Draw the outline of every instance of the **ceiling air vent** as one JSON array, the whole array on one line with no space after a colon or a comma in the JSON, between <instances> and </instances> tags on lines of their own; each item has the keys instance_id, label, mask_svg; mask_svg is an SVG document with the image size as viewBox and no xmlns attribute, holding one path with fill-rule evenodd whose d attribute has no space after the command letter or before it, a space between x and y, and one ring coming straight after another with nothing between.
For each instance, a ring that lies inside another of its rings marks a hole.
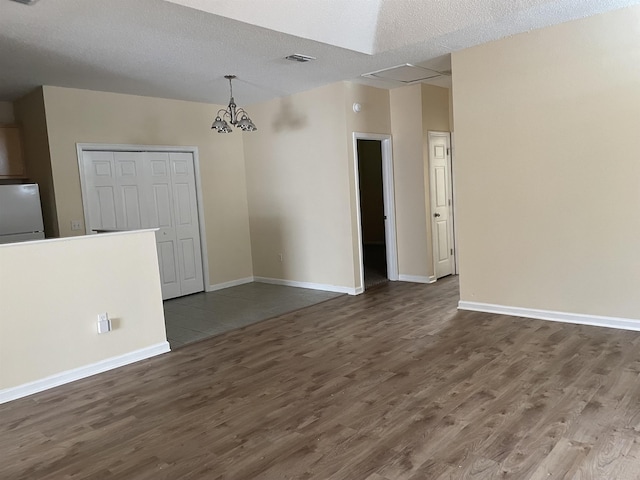
<instances>
[{"instance_id":1,"label":"ceiling air vent","mask_svg":"<svg viewBox=\"0 0 640 480\"><path fill-rule=\"evenodd\" d=\"M27 5L31 5L35 4L38 0L13 0L19 3L25 4Z\"/></svg>"},{"instance_id":2,"label":"ceiling air vent","mask_svg":"<svg viewBox=\"0 0 640 480\"><path fill-rule=\"evenodd\" d=\"M363 77L389 81L394 81L409 84L439 77L448 74L423 67L413 65L408 63L401 65L360 75Z\"/></svg>"},{"instance_id":3,"label":"ceiling air vent","mask_svg":"<svg viewBox=\"0 0 640 480\"><path fill-rule=\"evenodd\" d=\"M317 58L301 54L293 54L286 57L284 58L291 61L293 61L303 63L311 61L316 59Z\"/></svg>"}]
</instances>

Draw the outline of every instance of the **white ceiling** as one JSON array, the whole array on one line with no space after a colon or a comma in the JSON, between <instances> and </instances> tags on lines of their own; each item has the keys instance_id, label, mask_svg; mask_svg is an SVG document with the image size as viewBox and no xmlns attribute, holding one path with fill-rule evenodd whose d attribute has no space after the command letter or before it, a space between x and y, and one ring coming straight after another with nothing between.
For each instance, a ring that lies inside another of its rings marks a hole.
<instances>
[{"instance_id":1,"label":"white ceiling","mask_svg":"<svg viewBox=\"0 0 640 480\"><path fill-rule=\"evenodd\" d=\"M40 0L31 6L8 0L0 0L0 100L11 101L42 84L225 104L228 100L228 85L224 74L237 74L233 91L239 104L245 105L343 80L357 81L371 85L392 88L402 83L361 78L362 74L406 63L416 64L442 71L450 68L449 53L461 49L517 33L640 3L640 0L214 0ZM282 58L295 52L316 57L316 61L308 63L290 62ZM448 76L429 83L448 85Z\"/></svg>"}]
</instances>

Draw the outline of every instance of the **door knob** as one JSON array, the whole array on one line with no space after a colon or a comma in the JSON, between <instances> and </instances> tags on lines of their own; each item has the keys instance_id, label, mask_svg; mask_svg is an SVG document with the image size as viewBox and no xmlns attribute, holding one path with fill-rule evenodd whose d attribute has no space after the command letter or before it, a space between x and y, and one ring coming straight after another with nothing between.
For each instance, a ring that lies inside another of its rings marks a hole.
<instances>
[{"instance_id":1,"label":"door knob","mask_svg":"<svg viewBox=\"0 0 640 480\"><path fill-rule=\"evenodd\" d=\"M435 218L442 216L438 213L434 213L434 217L437 217Z\"/></svg>"}]
</instances>

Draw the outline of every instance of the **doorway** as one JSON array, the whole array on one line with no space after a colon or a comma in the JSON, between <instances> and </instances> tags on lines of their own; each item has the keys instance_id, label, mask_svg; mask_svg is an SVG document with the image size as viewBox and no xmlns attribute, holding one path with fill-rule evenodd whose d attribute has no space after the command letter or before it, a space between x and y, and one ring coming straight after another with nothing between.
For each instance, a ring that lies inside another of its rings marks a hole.
<instances>
[{"instance_id":1,"label":"doorway","mask_svg":"<svg viewBox=\"0 0 640 480\"><path fill-rule=\"evenodd\" d=\"M358 211L361 286L364 290L398 278L397 265L397 251L395 229L395 212L393 198L393 171L392 166L390 136L354 133L354 149L356 180L356 196Z\"/></svg>"},{"instance_id":2,"label":"doorway","mask_svg":"<svg viewBox=\"0 0 640 480\"><path fill-rule=\"evenodd\" d=\"M385 232L384 198L383 191L382 158L381 142L376 140L357 139L361 223L364 278L365 290L382 283L388 281Z\"/></svg>"},{"instance_id":3,"label":"doorway","mask_svg":"<svg viewBox=\"0 0 640 480\"><path fill-rule=\"evenodd\" d=\"M456 269L454 233L452 168L451 141L450 132L437 132L429 131L428 135L429 155L430 201L430 210L433 251L433 260L434 274L437 279L456 273Z\"/></svg>"},{"instance_id":4,"label":"doorway","mask_svg":"<svg viewBox=\"0 0 640 480\"><path fill-rule=\"evenodd\" d=\"M205 290L206 274L206 259L200 195L197 178L197 150L184 147L175 148L162 147L78 145L78 154L86 232L90 233L155 228L163 300L191 294Z\"/></svg>"}]
</instances>

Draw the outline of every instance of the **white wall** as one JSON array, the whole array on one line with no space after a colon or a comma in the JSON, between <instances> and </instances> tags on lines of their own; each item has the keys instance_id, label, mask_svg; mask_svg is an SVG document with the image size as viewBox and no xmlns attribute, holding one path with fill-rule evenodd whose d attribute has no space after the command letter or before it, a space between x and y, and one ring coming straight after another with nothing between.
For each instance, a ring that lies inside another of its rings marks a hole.
<instances>
[{"instance_id":1,"label":"white wall","mask_svg":"<svg viewBox=\"0 0 640 480\"><path fill-rule=\"evenodd\" d=\"M105 235L98 235L13 244L0 245L0 373L0 402L9 398L22 386L99 363L138 353L167 349L165 327L154 231L140 231ZM107 311L113 322L113 332L97 335L97 314Z\"/></svg>"}]
</instances>

